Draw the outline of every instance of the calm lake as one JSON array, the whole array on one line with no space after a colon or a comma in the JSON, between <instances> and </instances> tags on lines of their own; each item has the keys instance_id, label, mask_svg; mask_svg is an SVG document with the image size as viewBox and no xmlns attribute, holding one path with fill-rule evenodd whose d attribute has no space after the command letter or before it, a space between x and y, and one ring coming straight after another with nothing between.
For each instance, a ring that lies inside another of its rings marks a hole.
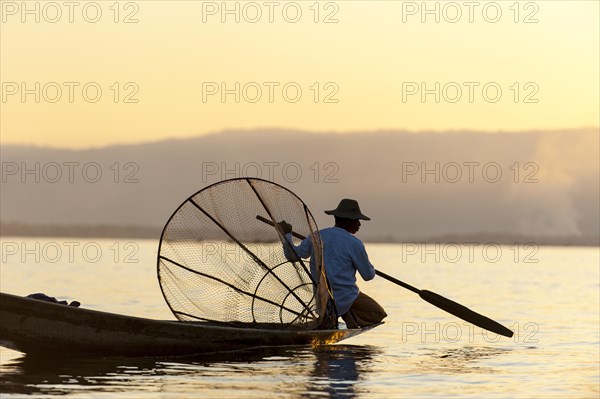
<instances>
[{"instance_id":1,"label":"calm lake","mask_svg":"<svg viewBox=\"0 0 600 399\"><path fill-rule=\"evenodd\" d=\"M64 396L76 398L272 398L276 397L417 398L598 398L600 394L600 248L478 245L366 244L371 260L377 268L419 288L434 291L504 324L516 332L513 338L504 338L469 325L421 300L417 295L377 277L373 281L359 283L363 290L381 303L389 315L384 324L358 337L325 348L295 347L276 349L257 349L219 355L172 358L89 358L63 359L59 352L54 359L35 359L5 348L0 348L1 398ZM163 299L156 277L156 258L158 242L153 240L132 240L2 237L1 292L21 295L42 292L60 299L77 300L86 308L157 319L174 319Z\"/></svg>"}]
</instances>

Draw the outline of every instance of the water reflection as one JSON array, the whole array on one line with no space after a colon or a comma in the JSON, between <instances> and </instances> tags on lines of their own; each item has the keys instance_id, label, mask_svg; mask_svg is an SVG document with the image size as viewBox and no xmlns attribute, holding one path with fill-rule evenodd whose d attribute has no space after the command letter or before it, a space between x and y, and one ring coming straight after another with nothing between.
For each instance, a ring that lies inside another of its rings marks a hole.
<instances>
[{"instance_id":1,"label":"water reflection","mask_svg":"<svg viewBox=\"0 0 600 399\"><path fill-rule=\"evenodd\" d=\"M429 372L450 373L462 374L475 372L479 373L490 374L496 371L493 367L485 367L480 365L478 361L508 353L508 349L492 347L467 346L460 348L443 349L437 352L433 352L425 354L425 359L417 364L417 367L422 367Z\"/></svg>"},{"instance_id":2,"label":"water reflection","mask_svg":"<svg viewBox=\"0 0 600 399\"><path fill-rule=\"evenodd\" d=\"M168 392L170 397L185 396L191 392L199 395L213 393L219 388L221 398L251 396L257 392L271 392L273 397L284 393L294 397L355 397L360 391L359 385L369 371L371 360L379 351L371 347L346 345L336 345L314 349L308 347L262 348L210 355L169 358L87 358L83 357L53 358L24 355L0 365L0 393L87 396L96 393L114 393L114 397L134 396L159 397Z\"/></svg>"},{"instance_id":3,"label":"water reflection","mask_svg":"<svg viewBox=\"0 0 600 399\"><path fill-rule=\"evenodd\" d=\"M316 393L321 393L318 397L323 397L322 393L326 393L332 398L344 397L345 398L353 398L360 390L359 383L370 370L371 361L379 351L378 348L367 346L337 345L314 349L314 353L316 358L308 391L304 396L312 396Z\"/></svg>"},{"instance_id":4,"label":"water reflection","mask_svg":"<svg viewBox=\"0 0 600 399\"><path fill-rule=\"evenodd\" d=\"M5 393L34 394L38 393L53 394L66 394L71 392L75 389L82 391L98 390L102 391L118 381L124 385L134 382L128 374L129 370L134 369L140 372L150 373L156 367L156 361L151 359L97 358L85 358L69 357L65 358L53 357L42 357L25 355L1 366L0 370L2 375L0 392ZM135 366L127 366L131 364Z\"/></svg>"}]
</instances>

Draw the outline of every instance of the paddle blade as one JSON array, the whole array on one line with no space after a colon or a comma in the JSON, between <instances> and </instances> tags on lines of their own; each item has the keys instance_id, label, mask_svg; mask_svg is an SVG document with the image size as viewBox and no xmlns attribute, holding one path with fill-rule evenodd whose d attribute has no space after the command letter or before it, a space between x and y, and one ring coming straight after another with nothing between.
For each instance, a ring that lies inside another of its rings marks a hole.
<instances>
[{"instance_id":1,"label":"paddle blade","mask_svg":"<svg viewBox=\"0 0 600 399\"><path fill-rule=\"evenodd\" d=\"M487 317L473 311L468 308L442 296L433 292L425 290L421 290L419 294L422 299L443 310L459 318L482 328L486 330L494 332L503 336L509 337L513 337L513 331L493 320Z\"/></svg>"}]
</instances>

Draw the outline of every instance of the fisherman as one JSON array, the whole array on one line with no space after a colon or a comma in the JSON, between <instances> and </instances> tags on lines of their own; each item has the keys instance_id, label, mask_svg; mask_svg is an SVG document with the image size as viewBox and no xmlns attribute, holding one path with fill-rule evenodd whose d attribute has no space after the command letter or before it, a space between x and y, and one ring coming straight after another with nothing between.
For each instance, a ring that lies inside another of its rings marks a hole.
<instances>
[{"instance_id":1,"label":"fisherman","mask_svg":"<svg viewBox=\"0 0 600 399\"><path fill-rule=\"evenodd\" d=\"M336 209L324 212L329 215L333 215L335 219L335 226L319 231L323 244L323 255L325 268L329 283L332 289L337 314L341 316L348 328L352 329L362 327L381 322L387 315L383 308L373 299L360 291L356 283L356 273L357 271L365 281L372 280L375 276L375 269L369 260L363 242L354 235L359 229L361 225L360 220L371 220L366 215L362 214L357 201L352 199L342 199ZM310 238L305 238L299 246L293 246L298 257L307 258L312 255L312 243ZM283 220L277 225L289 242L292 243L292 226Z\"/></svg>"}]
</instances>

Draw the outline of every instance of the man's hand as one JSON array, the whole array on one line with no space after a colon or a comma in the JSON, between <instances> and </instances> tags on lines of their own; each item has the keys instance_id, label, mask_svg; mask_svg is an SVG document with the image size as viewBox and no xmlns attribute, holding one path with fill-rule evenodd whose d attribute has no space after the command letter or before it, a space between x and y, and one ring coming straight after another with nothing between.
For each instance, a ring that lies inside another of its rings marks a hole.
<instances>
[{"instance_id":1,"label":"man's hand","mask_svg":"<svg viewBox=\"0 0 600 399\"><path fill-rule=\"evenodd\" d=\"M292 226L284 220L278 223L277 222L278 229L285 235L292 232Z\"/></svg>"}]
</instances>

